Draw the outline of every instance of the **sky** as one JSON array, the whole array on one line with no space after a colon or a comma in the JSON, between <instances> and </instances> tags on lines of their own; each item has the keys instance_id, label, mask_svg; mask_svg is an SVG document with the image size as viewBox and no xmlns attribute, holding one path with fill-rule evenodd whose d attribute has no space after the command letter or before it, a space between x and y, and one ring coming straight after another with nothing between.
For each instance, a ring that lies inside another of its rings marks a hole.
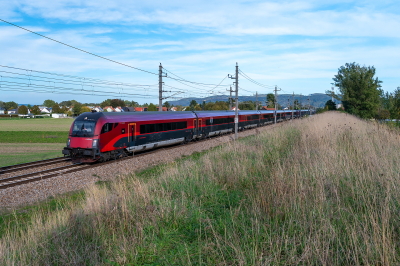
<instances>
[{"instance_id":1,"label":"sky","mask_svg":"<svg viewBox=\"0 0 400 266\"><path fill-rule=\"evenodd\" d=\"M145 71L141 71L105 60L62 45L7 24L0 21L0 101L13 101L21 103L41 104L46 99L52 99L58 102L73 99L83 102L100 102L107 98L118 98L145 103L158 103L158 71L160 62L169 76L163 78L164 101L181 97L229 94L227 90L234 80L227 77L227 73L234 76L236 62L243 74L239 75L239 95L247 95L272 93L275 85L281 89L280 93L292 93L301 94L322 93L331 88L332 79L340 66L353 62L376 68L376 76L383 81L382 88L392 93L400 84L400 3L396 1L278 1L179 1L71 0L0 1L0 18L70 45ZM59 76L41 73L44 72L68 76L68 82L60 81ZM263 86L249 81L245 75ZM170 77L195 82L178 81Z\"/></svg>"}]
</instances>

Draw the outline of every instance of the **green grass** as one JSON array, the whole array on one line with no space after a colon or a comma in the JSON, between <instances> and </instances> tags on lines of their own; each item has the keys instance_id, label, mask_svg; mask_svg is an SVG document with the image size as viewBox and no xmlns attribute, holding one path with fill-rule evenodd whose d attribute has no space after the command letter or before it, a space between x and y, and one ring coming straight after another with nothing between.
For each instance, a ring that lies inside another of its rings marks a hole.
<instances>
[{"instance_id":1,"label":"green grass","mask_svg":"<svg viewBox=\"0 0 400 266\"><path fill-rule=\"evenodd\" d=\"M0 119L0 131L59 131L68 132L74 120L69 118L61 119L50 118L22 119L17 118L13 119L9 119L3 118L5 119Z\"/></svg>"},{"instance_id":2,"label":"green grass","mask_svg":"<svg viewBox=\"0 0 400 266\"><path fill-rule=\"evenodd\" d=\"M51 143L53 144L36 144L30 143L26 144L17 143L19 144L5 143L0 143L0 167L29 162L41 160L58 157L62 157L62 150L65 144Z\"/></svg>"},{"instance_id":3,"label":"green grass","mask_svg":"<svg viewBox=\"0 0 400 266\"><path fill-rule=\"evenodd\" d=\"M24 131L0 131L0 143L66 143L68 139L69 132L67 131L60 132L54 131L30 131L32 132Z\"/></svg>"}]
</instances>

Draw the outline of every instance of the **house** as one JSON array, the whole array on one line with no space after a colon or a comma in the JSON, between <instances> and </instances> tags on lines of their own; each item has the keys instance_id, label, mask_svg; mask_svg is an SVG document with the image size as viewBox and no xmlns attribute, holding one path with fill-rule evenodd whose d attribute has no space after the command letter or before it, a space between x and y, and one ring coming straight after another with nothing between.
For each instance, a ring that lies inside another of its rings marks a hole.
<instances>
[{"instance_id":1,"label":"house","mask_svg":"<svg viewBox=\"0 0 400 266\"><path fill-rule=\"evenodd\" d=\"M232 107L231 110L231 111L235 111L236 109L236 107ZM238 107L238 112L240 110Z\"/></svg>"},{"instance_id":2,"label":"house","mask_svg":"<svg viewBox=\"0 0 400 266\"><path fill-rule=\"evenodd\" d=\"M261 110L268 110L273 111L276 109L274 108L270 108L266 106L262 106Z\"/></svg>"},{"instance_id":3,"label":"house","mask_svg":"<svg viewBox=\"0 0 400 266\"><path fill-rule=\"evenodd\" d=\"M162 111L168 111L167 107L162 107ZM157 107L157 111L159 111L159 107Z\"/></svg>"},{"instance_id":4,"label":"house","mask_svg":"<svg viewBox=\"0 0 400 266\"><path fill-rule=\"evenodd\" d=\"M119 106L118 105L115 109L114 107L115 111L116 112L124 112L124 110Z\"/></svg>"},{"instance_id":5,"label":"house","mask_svg":"<svg viewBox=\"0 0 400 266\"><path fill-rule=\"evenodd\" d=\"M57 113L53 113L52 116L52 118L65 118L68 116L66 114L60 113L55 114Z\"/></svg>"},{"instance_id":6,"label":"house","mask_svg":"<svg viewBox=\"0 0 400 266\"><path fill-rule=\"evenodd\" d=\"M115 112L115 109L111 106L107 106L103 108L103 111L110 112Z\"/></svg>"},{"instance_id":7,"label":"house","mask_svg":"<svg viewBox=\"0 0 400 266\"><path fill-rule=\"evenodd\" d=\"M147 107L135 107L135 111L138 112L140 112L147 111Z\"/></svg>"},{"instance_id":8,"label":"house","mask_svg":"<svg viewBox=\"0 0 400 266\"><path fill-rule=\"evenodd\" d=\"M1 107L0 108L0 114L5 114L5 109Z\"/></svg>"},{"instance_id":9,"label":"house","mask_svg":"<svg viewBox=\"0 0 400 266\"><path fill-rule=\"evenodd\" d=\"M336 104L336 109L342 108L343 106L341 103L340 104Z\"/></svg>"},{"instance_id":10,"label":"house","mask_svg":"<svg viewBox=\"0 0 400 266\"><path fill-rule=\"evenodd\" d=\"M136 112L135 107L124 107L122 108L124 112L135 112L135 110Z\"/></svg>"},{"instance_id":11,"label":"house","mask_svg":"<svg viewBox=\"0 0 400 266\"><path fill-rule=\"evenodd\" d=\"M43 113L50 114L51 112L51 108L45 107L40 106L39 108L42 114Z\"/></svg>"},{"instance_id":12,"label":"house","mask_svg":"<svg viewBox=\"0 0 400 266\"><path fill-rule=\"evenodd\" d=\"M10 109L9 111L8 109L8 114L18 114L18 110L16 109Z\"/></svg>"},{"instance_id":13,"label":"house","mask_svg":"<svg viewBox=\"0 0 400 266\"><path fill-rule=\"evenodd\" d=\"M95 106L91 108L92 112L94 109L94 111L99 112L103 112L103 109L99 106Z\"/></svg>"},{"instance_id":14,"label":"house","mask_svg":"<svg viewBox=\"0 0 400 266\"><path fill-rule=\"evenodd\" d=\"M177 111L177 107L171 107L170 110L173 111Z\"/></svg>"}]
</instances>

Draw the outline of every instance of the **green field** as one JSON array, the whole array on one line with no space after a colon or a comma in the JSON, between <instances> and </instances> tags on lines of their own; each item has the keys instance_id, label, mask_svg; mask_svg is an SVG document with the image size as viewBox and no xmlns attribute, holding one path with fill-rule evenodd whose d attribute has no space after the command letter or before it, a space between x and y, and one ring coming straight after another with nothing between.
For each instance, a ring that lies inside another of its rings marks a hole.
<instances>
[{"instance_id":1,"label":"green field","mask_svg":"<svg viewBox=\"0 0 400 266\"><path fill-rule=\"evenodd\" d=\"M14 119L0 119L0 166L6 166L57 157L62 156L61 152L67 141L70 127L74 120L72 119L54 119L50 118L24 119L12 118Z\"/></svg>"},{"instance_id":2,"label":"green field","mask_svg":"<svg viewBox=\"0 0 400 266\"><path fill-rule=\"evenodd\" d=\"M58 157L62 157L62 150L64 146L65 148L65 143L61 144L62 143L0 143L0 167L17 164L24 163L41 160Z\"/></svg>"},{"instance_id":3,"label":"green field","mask_svg":"<svg viewBox=\"0 0 400 266\"><path fill-rule=\"evenodd\" d=\"M69 133L68 131L58 132L60 131L30 131L32 132L26 131L0 131L0 143L64 143L64 145L67 141Z\"/></svg>"},{"instance_id":4,"label":"green field","mask_svg":"<svg viewBox=\"0 0 400 266\"><path fill-rule=\"evenodd\" d=\"M66 131L68 132L74 120L69 118L58 119L50 118L37 118L35 119L0 119L0 131Z\"/></svg>"}]
</instances>

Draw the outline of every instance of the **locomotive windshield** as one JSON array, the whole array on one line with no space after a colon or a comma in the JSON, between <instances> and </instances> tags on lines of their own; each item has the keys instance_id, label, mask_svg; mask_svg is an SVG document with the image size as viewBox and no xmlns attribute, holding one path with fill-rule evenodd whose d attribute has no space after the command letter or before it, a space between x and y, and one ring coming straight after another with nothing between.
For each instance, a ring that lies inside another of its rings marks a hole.
<instances>
[{"instance_id":1,"label":"locomotive windshield","mask_svg":"<svg viewBox=\"0 0 400 266\"><path fill-rule=\"evenodd\" d=\"M93 137L94 135L95 128L96 124L96 122L90 121L75 121L73 126L72 135L72 136L83 137Z\"/></svg>"}]
</instances>

